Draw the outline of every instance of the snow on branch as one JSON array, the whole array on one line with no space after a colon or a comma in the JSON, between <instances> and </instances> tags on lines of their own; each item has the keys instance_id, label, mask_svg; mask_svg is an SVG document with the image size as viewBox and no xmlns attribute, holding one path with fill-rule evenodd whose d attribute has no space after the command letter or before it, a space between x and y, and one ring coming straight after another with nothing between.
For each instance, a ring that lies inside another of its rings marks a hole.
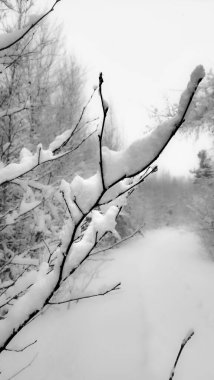
<instances>
[{"instance_id":1,"label":"snow on branch","mask_svg":"<svg viewBox=\"0 0 214 380\"><path fill-rule=\"evenodd\" d=\"M9 48L18 42L27 34L41 21L49 14L53 11L57 3L58 3L62 0L56 0L52 7L47 12L42 15L32 16L30 17L28 25L27 25L23 28L10 33L2 34L0 36L0 52L5 50Z\"/></svg>"}]
</instances>

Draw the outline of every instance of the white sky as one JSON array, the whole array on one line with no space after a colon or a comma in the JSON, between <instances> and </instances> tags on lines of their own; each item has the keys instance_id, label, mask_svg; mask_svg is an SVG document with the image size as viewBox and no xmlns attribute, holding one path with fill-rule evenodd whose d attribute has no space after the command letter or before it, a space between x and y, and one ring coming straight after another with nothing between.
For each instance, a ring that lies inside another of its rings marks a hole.
<instances>
[{"instance_id":1,"label":"white sky","mask_svg":"<svg viewBox=\"0 0 214 380\"><path fill-rule=\"evenodd\" d=\"M190 74L196 65L203 64L207 70L214 65L214 24L213 20L214 10L214 0L77 0L62 0L55 8L53 17L57 17L63 24L65 37L67 41L68 50L74 53L87 68L88 73L91 83L97 83L99 71L103 72L105 83L105 92L109 100L113 102L117 115L117 120L127 141L132 140L143 133L144 126L148 123L147 110L150 105L160 105L163 94L174 100L178 99L180 92L184 89Z\"/></svg>"}]
</instances>

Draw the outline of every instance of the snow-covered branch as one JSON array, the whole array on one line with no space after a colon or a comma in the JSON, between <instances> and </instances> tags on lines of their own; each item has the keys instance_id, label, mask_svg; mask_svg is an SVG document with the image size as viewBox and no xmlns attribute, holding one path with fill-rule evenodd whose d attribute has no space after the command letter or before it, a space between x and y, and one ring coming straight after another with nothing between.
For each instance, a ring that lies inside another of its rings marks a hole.
<instances>
[{"instance_id":1,"label":"snow-covered branch","mask_svg":"<svg viewBox=\"0 0 214 380\"><path fill-rule=\"evenodd\" d=\"M181 96L178 108L177 115L169 120L161 124L146 136L132 143L127 149L117 152L112 151L106 147L103 147L103 161L105 177L105 181L107 188L111 187L121 179L134 176L140 173L148 167L152 165L157 159L181 125L185 122L185 118L188 111L194 95L201 81L205 75L204 67L200 65L195 68L196 69L192 72L191 77L186 89Z\"/></svg>"},{"instance_id":2,"label":"snow-covered branch","mask_svg":"<svg viewBox=\"0 0 214 380\"><path fill-rule=\"evenodd\" d=\"M160 125L147 136L131 144L128 148L118 152L112 151L102 145L102 133L101 131L99 144L101 161L100 170L88 179L76 176L70 184L63 179L60 190L63 194L70 216L65 222L60 235L61 246L57 248L51 256L51 263L46 261L41 264L39 271L35 271L35 277L28 290L14 302L4 320L0 320L0 352L7 348L12 339L46 306L51 303L66 280L75 273L88 258L102 237L109 231L118 237L116 229L116 218L127 198L127 193L149 175L152 163L156 160L183 122L197 88L205 74L202 66L198 66L193 72L187 87L181 97L177 116L167 122ZM17 170L21 173L24 168L44 162L52 159L54 153L51 149L44 151L40 145L40 150L33 155L27 150L22 151L21 163L11 169L4 172L4 168L0 170L1 183L12 178ZM103 102L102 107L105 115L107 107ZM86 228L83 233L81 229L86 222ZM99 85L102 91L102 80ZM105 123L103 118L102 131ZM111 202L107 203L108 198Z\"/></svg>"},{"instance_id":3,"label":"snow-covered branch","mask_svg":"<svg viewBox=\"0 0 214 380\"><path fill-rule=\"evenodd\" d=\"M27 25L23 28L13 32L0 35L0 52L5 50L9 48L15 44L19 41L26 35L40 22L49 14L53 11L57 3L58 3L62 0L56 0L51 8L45 13L41 15L33 16L31 16L28 25Z\"/></svg>"}]
</instances>

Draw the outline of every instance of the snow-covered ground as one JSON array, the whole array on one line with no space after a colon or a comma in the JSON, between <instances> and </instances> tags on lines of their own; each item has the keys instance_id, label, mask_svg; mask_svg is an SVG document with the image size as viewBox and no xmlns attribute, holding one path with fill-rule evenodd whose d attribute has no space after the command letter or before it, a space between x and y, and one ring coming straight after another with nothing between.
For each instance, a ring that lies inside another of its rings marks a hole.
<instances>
[{"instance_id":1,"label":"snow-covered ground","mask_svg":"<svg viewBox=\"0 0 214 380\"><path fill-rule=\"evenodd\" d=\"M67 305L52 306L47 312L30 324L10 347L17 348L38 338L38 343L23 352L5 352L0 358L1 379L5 380L28 363L38 353L33 363L16 377L17 380L158 380L167 380L182 341L190 329L194 329L195 334L187 344L180 359L175 375L175 380L214 380L214 365L213 361L214 341L214 265L196 235L184 229L177 230L167 228L148 232L144 238L138 237L119 248L108 252L104 257L109 258L101 264L91 263L98 268L90 291L122 281L122 289L103 296L70 304L69 310Z\"/></svg>"}]
</instances>

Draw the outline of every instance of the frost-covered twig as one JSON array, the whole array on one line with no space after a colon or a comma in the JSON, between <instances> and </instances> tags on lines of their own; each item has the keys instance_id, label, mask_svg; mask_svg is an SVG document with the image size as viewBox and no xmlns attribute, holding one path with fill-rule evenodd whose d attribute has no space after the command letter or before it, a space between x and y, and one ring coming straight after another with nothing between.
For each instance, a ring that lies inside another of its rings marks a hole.
<instances>
[{"instance_id":1,"label":"frost-covered twig","mask_svg":"<svg viewBox=\"0 0 214 380\"><path fill-rule=\"evenodd\" d=\"M192 337L194 335L194 331L192 330L189 331L191 332L188 332L187 336L183 339L180 349L177 356L173 367L170 375L169 380L172 380L174 376L176 367L178 363L179 359L184 348L187 343Z\"/></svg>"},{"instance_id":2,"label":"frost-covered twig","mask_svg":"<svg viewBox=\"0 0 214 380\"><path fill-rule=\"evenodd\" d=\"M109 288L105 290L104 291L89 295L82 296L75 298L71 298L67 300L53 302L49 302L50 305L58 305L67 303L81 300L91 298L102 296L103 296L113 291L118 290L120 289L121 283L122 282L118 282L118 283L110 288Z\"/></svg>"}]
</instances>

